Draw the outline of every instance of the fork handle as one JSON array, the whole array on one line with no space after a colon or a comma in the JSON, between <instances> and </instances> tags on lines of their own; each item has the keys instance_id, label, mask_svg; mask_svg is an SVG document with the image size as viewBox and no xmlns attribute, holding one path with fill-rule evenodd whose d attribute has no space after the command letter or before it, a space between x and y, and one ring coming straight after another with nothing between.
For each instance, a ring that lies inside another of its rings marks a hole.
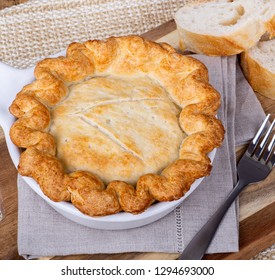
<instances>
[{"instance_id":1,"label":"fork handle","mask_svg":"<svg viewBox=\"0 0 275 280\"><path fill-rule=\"evenodd\" d=\"M233 189L228 196L224 202L216 211L213 215L208 221L194 237L187 246L177 260L198 260L202 259L214 236L222 220L228 209L238 196L240 193L248 184L244 181L240 180Z\"/></svg>"}]
</instances>

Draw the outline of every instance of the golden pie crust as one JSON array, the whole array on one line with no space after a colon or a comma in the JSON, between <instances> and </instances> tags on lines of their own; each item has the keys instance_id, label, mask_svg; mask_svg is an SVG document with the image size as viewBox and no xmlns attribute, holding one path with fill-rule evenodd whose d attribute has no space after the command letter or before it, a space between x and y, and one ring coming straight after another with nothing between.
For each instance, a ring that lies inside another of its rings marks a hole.
<instances>
[{"instance_id":1,"label":"golden pie crust","mask_svg":"<svg viewBox=\"0 0 275 280\"><path fill-rule=\"evenodd\" d=\"M65 57L45 59L38 63L34 71L35 81L23 88L17 95L10 108L10 112L17 118L10 131L10 136L15 145L25 149L21 154L18 170L21 175L31 177L36 180L44 194L54 201L70 201L82 212L91 216L102 216L124 211L135 214L143 212L155 201L170 201L179 199L185 194L196 179L210 174L211 164L207 154L222 143L224 135L224 128L216 116L220 103L220 94L208 83L208 71L202 63L193 58L179 54L165 42L160 44L135 36L125 36L70 44Z\"/></svg>"}]
</instances>

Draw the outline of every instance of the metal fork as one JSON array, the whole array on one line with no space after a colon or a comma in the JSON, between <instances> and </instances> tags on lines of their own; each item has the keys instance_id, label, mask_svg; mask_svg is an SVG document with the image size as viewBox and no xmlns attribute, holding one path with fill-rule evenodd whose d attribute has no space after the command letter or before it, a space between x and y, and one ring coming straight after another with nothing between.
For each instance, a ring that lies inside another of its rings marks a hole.
<instances>
[{"instance_id":1,"label":"metal fork","mask_svg":"<svg viewBox=\"0 0 275 280\"><path fill-rule=\"evenodd\" d=\"M270 142L269 139L271 138L272 130L275 124L275 119L272 123L264 136L264 134L270 115L267 115L259 130L256 134L253 140L252 140L243 156L239 162L237 167L238 181L236 185L223 203L214 214L195 236L187 246L183 252L178 258L178 260L198 260L202 259L222 220L228 209L243 189L250 184L264 180L271 171L275 163L275 152L273 151L275 144L275 134Z\"/></svg>"}]
</instances>

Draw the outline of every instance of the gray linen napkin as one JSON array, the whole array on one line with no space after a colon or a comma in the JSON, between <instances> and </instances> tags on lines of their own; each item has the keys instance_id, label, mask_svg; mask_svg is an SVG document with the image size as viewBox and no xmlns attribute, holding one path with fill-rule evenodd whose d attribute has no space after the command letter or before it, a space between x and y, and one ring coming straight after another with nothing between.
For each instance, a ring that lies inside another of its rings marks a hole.
<instances>
[{"instance_id":1,"label":"gray linen napkin","mask_svg":"<svg viewBox=\"0 0 275 280\"><path fill-rule=\"evenodd\" d=\"M236 181L235 146L246 142L251 139L257 130L265 115L256 97L243 76L235 57L210 57L194 55L208 67L211 84L221 93L222 103L218 116L225 126L226 136L223 145L217 151L214 161L211 175L203 180L200 186L175 210L163 218L149 225L133 229L117 231L106 231L88 228L73 222L63 217L50 207L47 203L31 190L19 175L18 180L19 207L18 212L18 253L26 258L33 258L42 256L84 254L134 252L181 252L194 235L209 218L233 187ZM232 205L221 224L214 239L208 249L208 253L227 252L233 252L238 250L238 218L236 212L236 205Z\"/></svg>"}]
</instances>

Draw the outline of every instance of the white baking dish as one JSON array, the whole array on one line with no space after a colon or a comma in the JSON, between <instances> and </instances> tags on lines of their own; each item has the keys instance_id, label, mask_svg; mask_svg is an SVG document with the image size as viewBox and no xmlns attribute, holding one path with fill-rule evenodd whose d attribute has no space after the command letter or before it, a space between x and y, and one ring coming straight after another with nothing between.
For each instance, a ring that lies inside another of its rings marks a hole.
<instances>
[{"instance_id":1,"label":"white baking dish","mask_svg":"<svg viewBox=\"0 0 275 280\"><path fill-rule=\"evenodd\" d=\"M60 214L75 222L88 227L107 230L116 230L133 228L142 226L153 222L163 217L172 211L178 206L199 186L203 179L203 177L195 181L188 192L181 199L170 202L158 202L151 206L144 212L137 215L133 215L128 213L122 212L112 215L93 218L82 213L69 202L54 202L44 195L40 189L39 185L31 177L23 177L24 179L34 192L35 192ZM15 119L9 112L8 109L16 94L21 90L23 86L33 81L34 79L33 72L34 68L30 68L22 70L12 68L0 62L0 124L3 128L9 152L16 169L18 165L20 154L19 150L11 141L9 134L9 130ZM216 152L216 149L209 154L212 163Z\"/></svg>"}]
</instances>

